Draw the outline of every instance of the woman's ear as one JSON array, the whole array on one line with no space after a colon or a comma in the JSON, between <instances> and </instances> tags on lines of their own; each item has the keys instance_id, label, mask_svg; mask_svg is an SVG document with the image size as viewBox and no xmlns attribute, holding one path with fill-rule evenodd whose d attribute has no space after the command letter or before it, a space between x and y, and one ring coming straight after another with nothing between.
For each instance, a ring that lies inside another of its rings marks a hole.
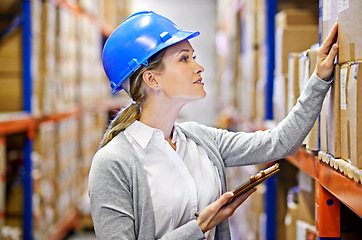
<instances>
[{"instance_id":1,"label":"woman's ear","mask_svg":"<svg viewBox=\"0 0 362 240\"><path fill-rule=\"evenodd\" d=\"M154 90L158 90L160 89L160 85L159 84L155 78L155 73L149 70L147 70L142 74L143 80L147 86L148 86Z\"/></svg>"}]
</instances>

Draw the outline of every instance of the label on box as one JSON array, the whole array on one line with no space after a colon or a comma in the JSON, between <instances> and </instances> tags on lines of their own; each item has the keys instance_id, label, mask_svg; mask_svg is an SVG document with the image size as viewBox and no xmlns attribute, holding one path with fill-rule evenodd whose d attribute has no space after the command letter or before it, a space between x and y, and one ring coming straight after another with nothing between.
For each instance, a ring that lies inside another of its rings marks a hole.
<instances>
[{"instance_id":1,"label":"label on box","mask_svg":"<svg viewBox=\"0 0 362 240\"><path fill-rule=\"evenodd\" d=\"M348 68L344 68L340 70L340 99L341 107L340 105L341 110L346 110L346 91L347 73Z\"/></svg>"},{"instance_id":2,"label":"label on box","mask_svg":"<svg viewBox=\"0 0 362 240\"><path fill-rule=\"evenodd\" d=\"M322 17L322 21L329 21L331 18L331 0L323 0L323 5L322 10L323 8Z\"/></svg>"},{"instance_id":3,"label":"label on box","mask_svg":"<svg viewBox=\"0 0 362 240\"><path fill-rule=\"evenodd\" d=\"M299 185L299 189L304 191L307 192L311 192L313 190L312 187L313 181L312 183L312 178L307 174L302 171L299 171L298 180Z\"/></svg>"},{"instance_id":4,"label":"label on box","mask_svg":"<svg viewBox=\"0 0 362 240\"><path fill-rule=\"evenodd\" d=\"M339 13L349 8L349 0L338 0L338 13Z\"/></svg>"}]
</instances>

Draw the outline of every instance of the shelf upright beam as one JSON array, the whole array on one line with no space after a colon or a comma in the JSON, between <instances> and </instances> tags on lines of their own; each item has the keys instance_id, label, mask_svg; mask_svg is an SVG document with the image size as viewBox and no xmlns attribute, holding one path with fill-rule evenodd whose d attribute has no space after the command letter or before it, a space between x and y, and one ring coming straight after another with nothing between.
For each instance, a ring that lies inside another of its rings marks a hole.
<instances>
[{"instance_id":1,"label":"shelf upright beam","mask_svg":"<svg viewBox=\"0 0 362 240\"><path fill-rule=\"evenodd\" d=\"M276 176L271 177L265 181L266 188L266 192L264 196L264 204L266 215L266 221L265 232L266 240L276 240L276 233L277 225L276 223L277 219L276 217L277 213L276 211L277 207L276 180Z\"/></svg>"},{"instance_id":2,"label":"shelf upright beam","mask_svg":"<svg viewBox=\"0 0 362 240\"><path fill-rule=\"evenodd\" d=\"M31 113L31 104L32 86L31 63L31 50L32 46L31 39L32 35L31 26L31 0L22 0L22 14L23 18L22 25L22 48L23 54L22 58L23 78L23 108L26 112ZM24 196L24 217L23 222L24 240L32 240L32 175L31 177L32 169L31 155L32 149L32 141L31 136L34 130L28 130L28 136L25 143L24 152L24 172L23 176Z\"/></svg>"},{"instance_id":3,"label":"shelf upright beam","mask_svg":"<svg viewBox=\"0 0 362 240\"><path fill-rule=\"evenodd\" d=\"M265 106L265 120L273 120L273 90L274 80L275 58L275 16L277 12L277 0L269 0L265 1L266 7L266 57L267 67L266 71ZM276 240L276 178L275 176L266 181L267 191L265 195L265 210L267 218L266 219L266 224L265 228L267 240Z\"/></svg>"},{"instance_id":4,"label":"shelf upright beam","mask_svg":"<svg viewBox=\"0 0 362 240\"><path fill-rule=\"evenodd\" d=\"M340 201L332 194L326 189L322 185L319 178L319 171L322 167L320 161L318 161L317 166L317 176L315 185L316 193L315 209L316 211L316 227L318 238L320 240L341 240L340 211Z\"/></svg>"},{"instance_id":5,"label":"shelf upright beam","mask_svg":"<svg viewBox=\"0 0 362 240\"><path fill-rule=\"evenodd\" d=\"M266 73L265 104L265 120L273 120L273 90L274 80L275 58L275 16L277 12L277 0L265 0L266 8L266 43L265 41L266 47L266 62L267 66Z\"/></svg>"}]
</instances>

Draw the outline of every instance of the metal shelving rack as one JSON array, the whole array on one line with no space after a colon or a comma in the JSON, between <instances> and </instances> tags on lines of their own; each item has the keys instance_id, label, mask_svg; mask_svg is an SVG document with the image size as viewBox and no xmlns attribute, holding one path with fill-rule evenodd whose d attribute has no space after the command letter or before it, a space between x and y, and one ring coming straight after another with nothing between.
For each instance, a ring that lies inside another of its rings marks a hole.
<instances>
[{"instance_id":1,"label":"metal shelving rack","mask_svg":"<svg viewBox=\"0 0 362 240\"><path fill-rule=\"evenodd\" d=\"M300 150L297 154L291 157L287 158L288 161L301 170L302 170L316 180L316 226L319 238L320 239L340 239L340 203L344 204L357 215L362 219L362 202L355 196L362 196L362 185L350 179L328 165L324 163L317 157L309 153L304 150Z\"/></svg>"},{"instance_id":2,"label":"metal shelving rack","mask_svg":"<svg viewBox=\"0 0 362 240\"><path fill-rule=\"evenodd\" d=\"M357 196L362 196L362 185L350 179L323 162L319 158L301 148L297 154L291 157L287 158L289 162L315 179L316 209L315 215L316 217L316 227L319 240L336 240L341 239L341 222L340 204L344 204L357 215L362 219L362 201ZM277 0L268 0L266 3L266 20L267 24L266 28L267 64L266 104L266 120L273 120L273 107L272 103L274 70L275 66L274 58L275 38L274 34L275 30L275 15L277 11ZM265 195L265 209L267 217L266 224L266 236L268 240L276 240L276 182L275 177L266 181L267 191ZM321 7L322 1L319 0L319 16L321 16Z\"/></svg>"},{"instance_id":3,"label":"metal shelving rack","mask_svg":"<svg viewBox=\"0 0 362 240\"><path fill-rule=\"evenodd\" d=\"M23 56L22 60L23 70L23 108L24 112L11 116L17 120L2 120L0 123L0 137L4 136L8 134L23 132L27 133L24 149L23 164L24 166L23 173L24 199L23 204L24 214L23 229L24 239L31 239L32 225L32 194L31 163L32 141L34 136L35 128L34 120L30 117L31 109L32 79L31 76L31 0L23 0L21 4L21 14L13 17L14 18L10 26L1 33L1 37L4 37L15 29L21 27L22 31L22 42Z\"/></svg>"},{"instance_id":4,"label":"metal shelving rack","mask_svg":"<svg viewBox=\"0 0 362 240\"><path fill-rule=\"evenodd\" d=\"M53 120L59 120L67 118L71 116L78 116L84 111L90 110L93 112L104 111L108 111L112 109L118 109L127 103L122 102L117 104L108 100L100 103L98 105L89 107L85 109L76 109L65 113L52 115L38 119L32 117L32 71L31 73L32 65L31 59L32 57L32 45L31 0L22 0L21 5L21 14L14 16L12 22L9 27L0 33L0 38L5 36L17 28L21 28L22 32L22 61L23 107L23 112L12 113L4 115L0 115L0 140L5 140L5 136L17 133L26 133L26 139L23 151L23 170L22 174L23 190L23 240L33 240L33 222L32 199L33 186L32 185L32 163L31 156L33 149L33 142L38 124L45 121ZM49 239L61 239L65 237L70 230L75 229L78 221L79 214L75 212L64 222L60 223L53 235ZM95 19L94 23L98 26L101 32L104 36L108 36L111 32L111 28L99 19ZM74 11L81 11L78 6L67 4L61 1L55 0L55 2ZM86 11L81 13L87 15Z\"/></svg>"}]
</instances>

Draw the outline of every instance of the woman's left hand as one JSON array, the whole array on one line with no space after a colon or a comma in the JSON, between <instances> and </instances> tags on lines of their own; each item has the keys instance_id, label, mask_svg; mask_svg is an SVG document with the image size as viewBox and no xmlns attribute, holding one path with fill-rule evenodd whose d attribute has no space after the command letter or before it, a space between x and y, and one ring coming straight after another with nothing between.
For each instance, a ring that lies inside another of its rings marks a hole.
<instances>
[{"instance_id":1,"label":"woman's left hand","mask_svg":"<svg viewBox=\"0 0 362 240\"><path fill-rule=\"evenodd\" d=\"M199 226L203 233L207 232L209 230L214 227L218 224L231 216L234 212L252 193L256 191L256 188L253 188L236 198L232 202L225 206L224 205L235 195L231 192L227 192L222 195L219 199L209 205L199 213L199 218L198 216L197 222Z\"/></svg>"},{"instance_id":2,"label":"woman's left hand","mask_svg":"<svg viewBox=\"0 0 362 240\"><path fill-rule=\"evenodd\" d=\"M324 80L328 80L331 76L333 72L334 68L334 60L336 55L338 51L338 45L336 44L337 38L338 27L338 23L337 20L335 24L333 27L328 36L323 43L319 48L317 51L317 56L316 75L320 78Z\"/></svg>"}]
</instances>

